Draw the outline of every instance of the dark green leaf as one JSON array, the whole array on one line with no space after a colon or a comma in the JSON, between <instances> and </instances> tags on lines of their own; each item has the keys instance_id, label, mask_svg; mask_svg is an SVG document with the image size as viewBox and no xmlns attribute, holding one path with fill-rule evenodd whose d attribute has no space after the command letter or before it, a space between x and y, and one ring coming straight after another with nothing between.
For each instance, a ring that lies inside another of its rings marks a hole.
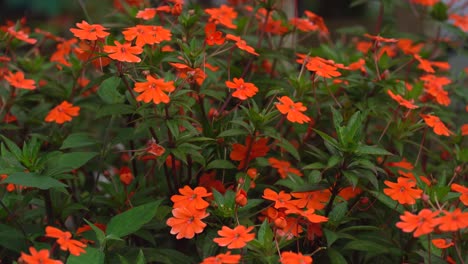
<instances>
[{"instance_id":1,"label":"dark green leaf","mask_svg":"<svg viewBox=\"0 0 468 264\"><path fill-rule=\"evenodd\" d=\"M89 246L85 248L86 252L79 255L80 256L70 255L68 258L66 263L69 264L80 264L87 263L92 264L90 263L97 264L104 264L105 257L104 253L97 249Z\"/></svg>"},{"instance_id":2,"label":"dark green leaf","mask_svg":"<svg viewBox=\"0 0 468 264\"><path fill-rule=\"evenodd\" d=\"M405 213L404 212L404 208L396 201L391 199L391 198L380 192L374 191L369 191L370 193L389 208L393 210L395 210L401 214Z\"/></svg>"},{"instance_id":3,"label":"dark green leaf","mask_svg":"<svg viewBox=\"0 0 468 264\"><path fill-rule=\"evenodd\" d=\"M90 136L89 134L85 133L73 133L75 134L71 134L64 140L60 149L75 148L80 147L89 146L97 144L97 141Z\"/></svg>"},{"instance_id":4,"label":"dark green leaf","mask_svg":"<svg viewBox=\"0 0 468 264\"><path fill-rule=\"evenodd\" d=\"M237 168L232 164L233 163L227 160L223 160L219 159L218 160L214 160L209 163L206 168L206 170L213 169L233 169Z\"/></svg>"},{"instance_id":5,"label":"dark green leaf","mask_svg":"<svg viewBox=\"0 0 468 264\"><path fill-rule=\"evenodd\" d=\"M99 228L92 223L85 219L83 219L92 229L95 232L96 236L97 239L101 247L103 247L105 243L105 233Z\"/></svg>"},{"instance_id":6,"label":"dark green leaf","mask_svg":"<svg viewBox=\"0 0 468 264\"><path fill-rule=\"evenodd\" d=\"M68 172L81 167L98 154L95 152L73 152L71 153L67 153L58 155L55 159L49 161L47 170L44 174L48 176L52 176Z\"/></svg>"},{"instance_id":7,"label":"dark green leaf","mask_svg":"<svg viewBox=\"0 0 468 264\"><path fill-rule=\"evenodd\" d=\"M100 86L97 93L101 99L105 102L109 104L121 103L125 101L125 99L124 95L120 94L117 88L120 84L121 80L119 77L113 76L103 81Z\"/></svg>"},{"instance_id":8,"label":"dark green leaf","mask_svg":"<svg viewBox=\"0 0 468 264\"><path fill-rule=\"evenodd\" d=\"M330 264L347 264L347 262L346 260L340 252L332 248L328 248L330 249L327 249L328 256L330 259Z\"/></svg>"},{"instance_id":9,"label":"dark green leaf","mask_svg":"<svg viewBox=\"0 0 468 264\"><path fill-rule=\"evenodd\" d=\"M7 147L10 152L15 156L17 160L21 160L22 154L22 152L20 148L12 141L6 137L2 135L0 135L3 141Z\"/></svg>"},{"instance_id":10,"label":"dark green leaf","mask_svg":"<svg viewBox=\"0 0 468 264\"><path fill-rule=\"evenodd\" d=\"M358 154L379 155L393 155L393 154L384 149L377 147L378 146L361 145L360 147L359 145L355 152Z\"/></svg>"},{"instance_id":11,"label":"dark green leaf","mask_svg":"<svg viewBox=\"0 0 468 264\"><path fill-rule=\"evenodd\" d=\"M4 183L11 183L23 186L37 188L45 190L53 188L60 188L67 187L67 185L51 177L47 176L42 176L32 173L21 172L17 172L10 175L6 179L1 182Z\"/></svg>"},{"instance_id":12,"label":"dark green leaf","mask_svg":"<svg viewBox=\"0 0 468 264\"><path fill-rule=\"evenodd\" d=\"M163 200L159 200L154 202L138 206L131 209L113 217L110 221L106 229L106 233L120 238L133 233L141 228L145 224L149 222L155 216L158 207Z\"/></svg>"},{"instance_id":13,"label":"dark green leaf","mask_svg":"<svg viewBox=\"0 0 468 264\"><path fill-rule=\"evenodd\" d=\"M96 118L100 118L106 116L112 115L116 115L131 114L135 112L135 108L130 105L124 104L110 104L108 105L104 105L100 107L98 111L97 110Z\"/></svg>"}]
</instances>

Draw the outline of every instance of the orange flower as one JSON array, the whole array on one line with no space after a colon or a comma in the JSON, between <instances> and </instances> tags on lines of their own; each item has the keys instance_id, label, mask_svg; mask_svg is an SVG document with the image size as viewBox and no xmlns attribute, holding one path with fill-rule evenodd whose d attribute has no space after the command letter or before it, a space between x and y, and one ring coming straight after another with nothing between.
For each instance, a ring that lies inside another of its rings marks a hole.
<instances>
[{"instance_id":1,"label":"orange flower","mask_svg":"<svg viewBox=\"0 0 468 264\"><path fill-rule=\"evenodd\" d=\"M204 187L208 190L212 190L214 189L223 194L226 192L226 189L221 181L216 179L216 172L217 171L213 170L211 172L203 173L199 180L199 186Z\"/></svg>"},{"instance_id":2,"label":"orange flower","mask_svg":"<svg viewBox=\"0 0 468 264\"><path fill-rule=\"evenodd\" d=\"M128 167L125 166L120 169L119 174L120 181L125 185L129 185L134 179L134 177L129 167Z\"/></svg>"},{"instance_id":3,"label":"orange flower","mask_svg":"<svg viewBox=\"0 0 468 264\"><path fill-rule=\"evenodd\" d=\"M413 237L418 237L433 232L434 227L438 225L438 220L434 218L438 215L438 212L433 212L429 209L422 209L417 216L407 211L404 212L404 215L401 215L400 218L403 222L397 222L396 225L399 228L404 232L410 233L414 231Z\"/></svg>"},{"instance_id":4,"label":"orange flower","mask_svg":"<svg viewBox=\"0 0 468 264\"><path fill-rule=\"evenodd\" d=\"M468 15L463 16L456 14L450 14L449 18L455 22L453 24L458 27L462 30L466 32L468 31Z\"/></svg>"},{"instance_id":5,"label":"orange flower","mask_svg":"<svg viewBox=\"0 0 468 264\"><path fill-rule=\"evenodd\" d=\"M439 0L409 0L413 3L414 3L426 6L432 6L439 2Z\"/></svg>"},{"instance_id":6,"label":"orange flower","mask_svg":"<svg viewBox=\"0 0 468 264\"><path fill-rule=\"evenodd\" d=\"M8 75L4 77L11 86L21 89L33 90L36 89L35 81L31 79L25 79L24 77L24 73L20 71L16 72L17 73L8 72Z\"/></svg>"},{"instance_id":7,"label":"orange flower","mask_svg":"<svg viewBox=\"0 0 468 264\"><path fill-rule=\"evenodd\" d=\"M401 161L397 162L388 162L384 165L391 167L395 167L402 168L408 170L413 170L414 168L415 167L411 163L406 160L406 158L403 158Z\"/></svg>"},{"instance_id":8,"label":"orange flower","mask_svg":"<svg viewBox=\"0 0 468 264\"><path fill-rule=\"evenodd\" d=\"M402 177L397 178L397 184L389 181L384 181L385 185L391 187L383 189L384 193L394 200L398 201L401 204L415 204L416 199L420 199L423 191L419 189L412 189L416 186L416 182Z\"/></svg>"},{"instance_id":9,"label":"orange flower","mask_svg":"<svg viewBox=\"0 0 468 264\"><path fill-rule=\"evenodd\" d=\"M401 95L397 95L392 92L391 90L387 90L388 95L394 100L400 104L400 105L405 107L409 109L414 109L418 108L418 106L413 104L414 100L409 101L409 100L404 99Z\"/></svg>"},{"instance_id":10,"label":"orange flower","mask_svg":"<svg viewBox=\"0 0 468 264\"><path fill-rule=\"evenodd\" d=\"M71 28L70 30L74 35L74 36L83 40L96 40L99 38L104 38L110 34L110 33L104 31L108 29L99 24L89 24L85 21L83 19L82 23L76 23L77 28Z\"/></svg>"},{"instance_id":11,"label":"orange flower","mask_svg":"<svg viewBox=\"0 0 468 264\"><path fill-rule=\"evenodd\" d=\"M176 208L182 207L186 208L190 210L202 210L206 209L210 204L204 200L203 201L203 197L208 197L212 195L203 187L197 187L193 190L187 185L179 189L179 193L182 195L173 195L170 200L174 203L173 207Z\"/></svg>"},{"instance_id":12,"label":"orange flower","mask_svg":"<svg viewBox=\"0 0 468 264\"><path fill-rule=\"evenodd\" d=\"M31 255L27 255L26 253L22 252L21 253L21 260L26 264L63 264L63 262L58 260L54 260L49 258L50 255L49 250L45 249L38 251L35 248L31 247L29 249Z\"/></svg>"},{"instance_id":13,"label":"orange flower","mask_svg":"<svg viewBox=\"0 0 468 264\"><path fill-rule=\"evenodd\" d=\"M224 225L221 230L218 231L218 235L222 237L215 238L212 240L220 246L227 246L228 249L239 249L245 247L247 243L255 238L255 234L248 233L255 227L252 226L247 228L241 225L239 225L232 229Z\"/></svg>"},{"instance_id":14,"label":"orange flower","mask_svg":"<svg viewBox=\"0 0 468 264\"><path fill-rule=\"evenodd\" d=\"M149 140L146 145L146 150L145 148L146 153L147 153L156 157L159 157L163 155L165 151L164 147L163 147L155 142L154 140Z\"/></svg>"},{"instance_id":15,"label":"orange flower","mask_svg":"<svg viewBox=\"0 0 468 264\"><path fill-rule=\"evenodd\" d=\"M299 208L303 208L319 210L324 209L326 205L330 198L331 194L329 190L325 188L325 190L312 191L308 192L294 192L290 194L295 198L298 198L295 200L293 200L290 202Z\"/></svg>"},{"instance_id":16,"label":"orange flower","mask_svg":"<svg viewBox=\"0 0 468 264\"><path fill-rule=\"evenodd\" d=\"M205 12L210 15L210 17L209 22L213 22L216 24L221 24L231 29L235 29L238 27L232 23L232 20L236 18L237 17L237 13L233 8L223 4L218 8L211 8L205 9Z\"/></svg>"},{"instance_id":17,"label":"orange flower","mask_svg":"<svg viewBox=\"0 0 468 264\"><path fill-rule=\"evenodd\" d=\"M62 103L51 110L45 118L46 123L47 122L55 122L59 124L63 124L65 122L71 121L73 116L78 116L79 114L80 107L76 106L74 106L68 102L67 101L63 101Z\"/></svg>"},{"instance_id":18,"label":"orange flower","mask_svg":"<svg viewBox=\"0 0 468 264\"><path fill-rule=\"evenodd\" d=\"M72 236L70 232L66 231L65 232L60 230L54 227L48 226L46 228L46 232L45 236L48 237L57 238L57 242L62 250L67 251L67 250L73 255L78 256L82 253L87 252L83 249L87 246L81 242L80 241L71 239Z\"/></svg>"},{"instance_id":19,"label":"orange flower","mask_svg":"<svg viewBox=\"0 0 468 264\"><path fill-rule=\"evenodd\" d=\"M439 117L432 115L427 115L421 114L421 116L424 120L425 122L428 126L433 128L435 134L436 133L438 135L450 136L450 134L453 134L444 124L439 118Z\"/></svg>"},{"instance_id":20,"label":"orange flower","mask_svg":"<svg viewBox=\"0 0 468 264\"><path fill-rule=\"evenodd\" d=\"M98 53L102 53L102 47L99 45L91 45L85 41L81 41L78 45L78 47L75 47L74 50L73 50L78 59L85 62L91 59L92 64L97 68L101 68L108 65L112 60L106 56L101 55Z\"/></svg>"},{"instance_id":21,"label":"orange flower","mask_svg":"<svg viewBox=\"0 0 468 264\"><path fill-rule=\"evenodd\" d=\"M443 86L447 85L451 83L450 79L446 77L438 77L434 75L428 75L430 74L420 77L420 78L424 83L424 88L427 93L437 101L437 103L441 104L442 105L447 106L451 103L449 96L448 97L448 92L443 89Z\"/></svg>"},{"instance_id":22,"label":"orange flower","mask_svg":"<svg viewBox=\"0 0 468 264\"><path fill-rule=\"evenodd\" d=\"M238 48L254 55L259 56L259 54L255 52L255 49L247 44L245 40L244 40L239 37L235 36L231 34L227 34L226 37L226 39L231 40L237 42L235 43Z\"/></svg>"},{"instance_id":23,"label":"orange flower","mask_svg":"<svg viewBox=\"0 0 468 264\"><path fill-rule=\"evenodd\" d=\"M314 261L313 260L310 256L305 256L301 254L303 253L295 253L291 251L281 252L281 263L284 264L310 264Z\"/></svg>"},{"instance_id":24,"label":"orange flower","mask_svg":"<svg viewBox=\"0 0 468 264\"><path fill-rule=\"evenodd\" d=\"M289 30L289 28L285 26L282 25L282 21L281 20L277 20L269 19L265 25L264 24L263 30L266 32L278 35L282 35L288 32Z\"/></svg>"},{"instance_id":25,"label":"orange flower","mask_svg":"<svg viewBox=\"0 0 468 264\"><path fill-rule=\"evenodd\" d=\"M435 73L433 66L437 67L442 70L449 70L450 68L450 64L447 62L434 62L421 58L421 56L417 54L414 54L413 56L419 63L418 68L423 70L428 73Z\"/></svg>"},{"instance_id":26,"label":"orange flower","mask_svg":"<svg viewBox=\"0 0 468 264\"><path fill-rule=\"evenodd\" d=\"M143 10L139 10L136 15L136 18L140 18L144 20L149 20L153 18L154 18L157 13L157 12L156 8L146 8Z\"/></svg>"},{"instance_id":27,"label":"orange flower","mask_svg":"<svg viewBox=\"0 0 468 264\"><path fill-rule=\"evenodd\" d=\"M281 96L283 97L279 98L278 97L279 103L276 104L276 108L283 114L287 114L287 119L292 122L296 122L300 124L307 123L311 121L311 119L307 116L301 113L307 110L307 107L303 106L304 105L300 102L295 103L287 96Z\"/></svg>"},{"instance_id":28,"label":"orange flower","mask_svg":"<svg viewBox=\"0 0 468 264\"><path fill-rule=\"evenodd\" d=\"M169 64L175 68L177 69L177 76L180 78L185 79L188 83L192 83L196 82L200 87L202 85L207 76L203 70L199 68L192 68L187 65L182 63L178 63L170 62Z\"/></svg>"},{"instance_id":29,"label":"orange flower","mask_svg":"<svg viewBox=\"0 0 468 264\"><path fill-rule=\"evenodd\" d=\"M316 57L310 57L306 65L306 67L309 71L313 71L316 75L321 76L325 78L329 78L341 76L341 73L337 71L337 66L333 61L322 59L324 58Z\"/></svg>"},{"instance_id":30,"label":"orange flower","mask_svg":"<svg viewBox=\"0 0 468 264\"><path fill-rule=\"evenodd\" d=\"M365 54L367 54L370 49L372 48L373 44L372 42L368 41L359 41L356 45L356 49L361 52Z\"/></svg>"},{"instance_id":31,"label":"orange flower","mask_svg":"<svg viewBox=\"0 0 468 264\"><path fill-rule=\"evenodd\" d=\"M146 44L150 45L162 43L160 42L165 41L170 41L172 35L170 31L166 29L161 26L143 25L136 25L136 26L128 28L122 32L126 41L131 41L136 38L136 45L141 47Z\"/></svg>"},{"instance_id":32,"label":"orange flower","mask_svg":"<svg viewBox=\"0 0 468 264\"><path fill-rule=\"evenodd\" d=\"M383 38L385 37L371 35L366 33L365 35L364 33L364 37L374 40L376 42L393 43L399 42L397 41L399 40L392 38Z\"/></svg>"},{"instance_id":33,"label":"orange flower","mask_svg":"<svg viewBox=\"0 0 468 264\"><path fill-rule=\"evenodd\" d=\"M16 31L13 25L12 27L8 27L6 32L16 38L29 44L34 44L38 41L36 39L30 38L29 37L23 30L20 30Z\"/></svg>"},{"instance_id":34,"label":"orange flower","mask_svg":"<svg viewBox=\"0 0 468 264\"><path fill-rule=\"evenodd\" d=\"M441 239L432 239L432 242L434 246L441 249L445 249L454 245L454 243L450 240L452 239L445 239L439 238Z\"/></svg>"},{"instance_id":35,"label":"orange flower","mask_svg":"<svg viewBox=\"0 0 468 264\"><path fill-rule=\"evenodd\" d=\"M72 65L67 59L67 58L71 51L72 45L76 43L77 39L74 38L69 40L65 40L57 44L56 49L56 50L51 56L50 61L52 62L56 62L65 66L69 67ZM57 65L58 68L61 69L61 65Z\"/></svg>"},{"instance_id":36,"label":"orange flower","mask_svg":"<svg viewBox=\"0 0 468 264\"><path fill-rule=\"evenodd\" d=\"M168 95L163 92L172 92L175 90L174 81L165 82L164 79L159 79L155 78L148 74L146 77L147 82L136 82L134 88L133 88L136 92L141 93L136 99L138 101L142 101L146 103L153 101L154 104L165 103L169 103L170 99Z\"/></svg>"},{"instance_id":37,"label":"orange flower","mask_svg":"<svg viewBox=\"0 0 468 264\"><path fill-rule=\"evenodd\" d=\"M217 45L221 45L225 42L225 38L222 36L222 32L218 31L216 31L216 24L212 23L207 23L205 27L205 36L206 34L205 40L206 44L210 46Z\"/></svg>"},{"instance_id":38,"label":"orange flower","mask_svg":"<svg viewBox=\"0 0 468 264\"><path fill-rule=\"evenodd\" d=\"M291 199L291 195L282 191L282 190L278 193L268 188L266 188L262 197L267 200L275 201L274 208L278 209L281 208L290 208L292 204L294 206L290 201Z\"/></svg>"},{"instance_id":39,"label":"orange flower","mask_svg":"<svg viewBox=\"0 0 468 264\"><path fill-rule=\"evenodd\" d=\"M318 26L313 23L308 19L304 18L292 17L294 18L290 19L289 24L301 31L305 32L309 32L318 30L319 28Z\"/></svg>"},{"instance_id":40,"label":"orange flower","mask_svg":"<svg viewBox=\"0 0 468 264\"><path fill-rule=\"evenodd\" d=\"M415 176L412 172L406 172L399 170L398 169L398 174L401 176L414 182L417 182L417 180ZM422 175L419 176L419 177L421 181L425 183L428 186L432 185L431 184L431 180L430 180L426 177Z\"/></svg>"},{"instance_id":41,"label":"orange flower","mask_svg":"<svg viewBox=\"0 0 468 264\"><path fill-rule=\"evenodd\" d=\"M461 193L461 195L459 198L462 203L467 206L468 206L468 188L464 186L454 183L451 186L451 190Z\"/></svg>"},{"instance_id":42,"label":"orange flower","mask_svg":"<svg viewBox=\"0 0 468 264\"><path fill-rule=\"evenodd\" d=\"M249 83L245 82L243 78L236 79L238 78L233 78L233 82L229 81L225 82L226 86L231 89L236 89L235 93L234 91L232 95L232 96L237 98L241 100L245 100L249 98L254 96L258 91L258 89L253 83Z\"/></svg>"},{"instance_id":43,"label":"orange flower","mask_svg":"<svg viewBox=\"0 0 468 264\"><path fill-rule=\"evenodd\" d=\"M275 158L269 158L268 161L272 167L277 169L279 171L278 172L283 179L287 178L289 173L295 174L295 175L299 176L303 176L303 175L298 169L291 167L291 166L290 162L286 161L279 160Z\"/></svg>"},{"instance_id":44,"label":"orange flower","mask_svg":"<svg viewBox=\"0 0 468 264\"><path fill-rule=\"evenodd\" d=\"M231 253L229 250L228 252L219 254L215 256L206 258L203 260L201 264L236 264L240 262L241 256L242 255L234 254L236 255L231 255Z\"/></svg>"},{"instance_id":45,"label":"orange flower","mask_svg":"<svg viewBox=\"0 0 468 264\"><path fill-rule=\"evenodd\" d=\"M253 142L251 135L246 138L246 145L242 145L237 143L233 144L233 149L230 154L230 158L235 161L241 161L237 169L242 169L246 167L248 163L258 157L262 157L266 155L269 149L267 145L268 138L261 138Z\"/></svg>"},{"instance_id":46,"label":"orange flower","mask_svg":"<svg viewBox=\"0 0 468 264\"><path fill-rule=\"evenodd\" d=\"M315 209L312 209L302 210L296 207L289 207L285 212L287 215L294 214L302 216L307 219L310 223L319 223L328 221L328 219L327 217L315 214Z\"/></svg>"},{"instance_id":47,"label":"orange flower","mask_svg":"<svg viewBox=\"0 0 468 264\"><path fill-rule=\"evenodd\" d=\"M444 216L441 217L436 220L438 220L440 224L438 228L442 231L446 232L455 231L468 227L468 213L464 212L462 212L460 208L456 208L455 210L451 212L447 211L444 210Z\"/></svg>"},{"instance_id":48,"label":"orange flower","mask_svg":"<svg viewBox=\"0 0 468 264\"><path fill-rule=\"evenodd\" d=\"M184 238L191 239L197 234L201 233L207 225L200 220L210 216L205 210L190 210L185 207L180 207L172 210L173 217L169 218L165 223L172 228L170 233L174 235L177 234L176 238L180 239Z\"/></svg>"},{"instance_id":49,"label":"orange flower","mask_svg":"<svg viewBox=\"0 0 468 264\"><path fill-rule=\"evenodd\" d=\"M461 135L463 136L467 136L468 134L468 124L463 124L461 127Z\"/></svg>"},{"instance_id":50,"label":"orange flower","mask_svg":"<svg viewBox=\"0 0 468 264\"><path fill-rule=\"evenodd\" d=\"M103 51L109 54L108 56L113 59L116 60L124 62L134 62L138 63L142 60L134 54L140 54L144 51L143 50L140 46L131 46L131 43L126 43L122 44L117 41L114 41L115 46L105 45Z\"/></svg>"},{"instance_id":51,"label":"orange flower","mask_svg":"<svg viewBox=\"0 0 468 264\"><path fill-rule=\"evenodd\" d=\"M362 193L362 189L361 189L357 187L349 186L340 190L338 194L341 197L345 200L347 201L355 197L361 193Z\"/></svg>"},{"instance_id":52,"label":"orange flower","mask_svg":"<svg viewBox=\"0 0 468 264\"><path fill-rule=\"evenodd\" d=\"M422 48L425 45L422 43L413 45L413 41L410 39L399 39L397 44L398 48L402 50L404 54L414 54L419 53Z\"/></svg>"},{"instance_id":53,"label":"orange flower","mask_svg":"<svg viewBox=\"0 0 468 264\"><path fill-rule=\"evenodd\" d=\"M325 24L324 19L320 16L310 11L306 10L305 9L304 13L310 21L317 25L321 32L322 33L328 35L329 33L329 31L326 25Z\"/></svg>"}]
</instances>

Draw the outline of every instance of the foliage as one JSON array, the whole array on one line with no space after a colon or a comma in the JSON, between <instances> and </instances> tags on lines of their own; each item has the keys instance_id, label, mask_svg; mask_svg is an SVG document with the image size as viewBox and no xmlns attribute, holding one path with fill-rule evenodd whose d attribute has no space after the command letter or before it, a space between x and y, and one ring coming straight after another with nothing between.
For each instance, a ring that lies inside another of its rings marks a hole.
<instances>
[{"instance_id":1,"label":"foliage","mask_svg":"<svg viewBox=\"0 0 468 264\"><path fill-rule=\"evenodd\" d=\"M203 9L197 5L179 0L149 2L150 1L115 1L113 13L100 20L91 16L75 24L64 37L39 29L29 28L25 19L5 22L0 31L0 197L0 258L8 263L310 263L465 263L468 248L467 125L468 97L466 90L468 68L461 72L455 72L447 62L450 49L462 53L468 29L468 16L457 13L461 3L417 0L379 1L380 11L372 34L364 33L364 28L352 26L330 32L321 16L308 11L299 17L288 17L278 0L230 1L230 5ZM399 33L386 18L400 8L409 8L424 23L431 22L437 33L431 36ZM362 5L368 1L356 0L350 6Z\"/></svg>"}]
</instances>

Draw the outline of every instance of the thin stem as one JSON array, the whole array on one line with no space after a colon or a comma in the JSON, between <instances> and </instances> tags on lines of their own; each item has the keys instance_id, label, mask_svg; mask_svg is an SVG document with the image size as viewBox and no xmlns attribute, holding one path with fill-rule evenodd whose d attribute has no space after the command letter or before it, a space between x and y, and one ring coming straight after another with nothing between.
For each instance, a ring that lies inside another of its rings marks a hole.
<instances>
[{"instance_id":1,"label":"thin stem","mask_svg":"<svg viewBox=\"0 0 468 264\"><path fill-rule=\"evenodd\" d=\"M1 199L0 200L0 206L6 211L8 215L8 219L11 219L20 230L24 237L27 244L30 244L29 240L28 240L26 232L23 227L23 225L19 222L19 218L15 217L12 211L5 205Z\"/></svg>"},{"instance_id":2,"label":"thin stem","mask_svg":"<svg viewBox=\"0 0 468 264\"><path fill-rule=\"evenodd\" d=\"M83 0L78 0L78 2L83 11L84 14L87 20L87 23L88 21L91 25L92 24L92 20L87 11L84 3Z\"/></svg>"},{"instance_id":3,"label":"thin stem","mask_svg":"<svg viewBox=\"0 0 468 264\"><path fill-rule=\"evenodd\" d=\"M375 31L375 35L378 35L380 33L382 25L384 14L384 5L383 1L380 1L379 15L378 16Z\"/></svg>"},{"instance_id":4,"label":"thin stem","mask_svg":"<svg viewBox=\"0 0 468 264\"><path fill-rule=\"evenodd\" d=\"M427 132L427 126L424 130L422 139L420 145L420 146L417 157L414 163L415 167L418 163L422 152L422 150L424 143Z\"/></svg>"},{"instance_id":5,"label":"thin stem","mask_svg":"<svg viewBox=\"0 0 468 264\"><path fill-rule=\"evenodd\" d=\"M45 207L47 219L47 223L51 226L54 225L55 219L54 215L53 210L52 200L50 194L50 190L46 190L42 192L42 193L44 197Z\"/></svg>"}]
</instances>

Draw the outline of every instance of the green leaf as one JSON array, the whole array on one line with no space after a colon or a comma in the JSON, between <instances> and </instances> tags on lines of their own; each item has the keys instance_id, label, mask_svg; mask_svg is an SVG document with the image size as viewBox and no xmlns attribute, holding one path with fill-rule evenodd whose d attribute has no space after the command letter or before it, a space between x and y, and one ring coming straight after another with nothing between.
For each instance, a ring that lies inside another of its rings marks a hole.
<instances>
[{"instance_id":1,"label":"green leaf","mask_svg":"<svg viewBox=\"0 0 468 264\"><path fill-rule=\"evenodd\" d=\"M140 248L140 250L135 263L138 264L146 264L146 261L142 250Z\"/></svg>"},{"instance_id":2,"label":"green leaf","mask_svg":"<svg viewBox=\"0 0 468 264\"><path fill-rule=\"evenodd\" d=\"M230 137L235 136L246 135L248 134L246 130L242 129L230 129L228 130L223 131L217 136L218 138L225 137Z\"/></svg>"},{"instance_id":3,"label":"green leaf","mask_svg":"<svg viewBox=\"0 0 468 264\"><path fill-rule=\"evenodd\" d=\"M384 149L380 148L376 146L365 145L361 145L360 147L359 145L355 151L355 153L359 154L378 155L393 155L393 154Z\"/></svg>"},{"instance_id":4,"label":"green leaf","mask_svg":"<svg viewBox=\"0 0 468 264\"><path fill-rule=\"evenodd\" d=\"M331 246L339 237L339 235L335 232L325 228L324 227L323 232L327 241L327 247L331 247Z\"/></svg>"},{"instance_id":5,"label":"green leaf","mask_svg":"<svg viewBox=\"0 0 468 264\"><path fill-rule=\"evenodd\" d=\"M347 262L346 260L340 252L332 248L328 248L327 253L330 260L330 264L347 264Z\"/></svg>"},{"instance_id":6,"label":"green leaf","mask_svg":"<svg viewBox=\"0 0 468 264\"><path fill-rule=\"evenodd\" d=\"M149 249L143 249L145 257L146 257L146 261L151 263L156 262L154 263L171 264L189 264L196 263L196 262L186 255L185 255L179 251L173 249L167 248L151 248Z\"/></svg>"},{"instance_id":7,"label":"green leaf","mask_svg":"<svg viewBox=\"0 0 468 264\"><path fill-rule=\"evenodd\" d=\"M34 173L19 172L9 175L4 181L3 179L2 183L11 183L23 186L37 188L45 190L53 188L60 188L67 187L67 185L51 177L45 176L41 176Z\"/></svg>"},{"instance_id":8,"label":"green leaf","mask_svg":"<svg viewBox=\"0 0 468 264\"><path fill-rule=\"evenodd\" d=\"M107 234L116 236L117 237L123 237L132 233L138 230L145 224L149 222L155 216L158 207L163 200L157 200L157 201L139 206L131 209L125 212L115 216L111 219L107 227L106 232Z\"/></svg>"},{"instance_id":9,"label":"green leaf","mask_svg":"<svg viewBox=\"0 0 468 264\"><path fill-rule=\"evenodd\" d=\"M285 150L293 156L296 160L300 160L300 156L296 148L288 141L284 139L281 139L277 144L277 145Z\"/></svg>"},{"instance_id":10,"label":"green leaf","mask_svg":"<svg viewBox=\"0 0 468 264\"><path fill-rule=\"evenodd\" d=\"M206 170L217 168L218 169L233 169L237 168L230 162L231 161L225 160L217 159L219 160L214 160L209 163L206 168Z\"/></svg>"},{"instance_id":11,"label":"green leaf","mask_svg":"<svg viewBox=\"0 0 468 264\"><path fill-rule=\"evenodd\" d=\"M105 243L105 233L99 228L92 223L85 219L82 219L92 228L96 235L96 237L102 249Z\"/></svg>"},{"instance_id":12,"label":"green leaf","mask_svg":"<svg viewBox=\"0 0 468 264\"><path fill-rule=\"evenodd\" d=\"M327 142L336 149L340 149L338 143L335 139L321 131L314 129L313 129L315 132L321 136L323 140Z\"/></svg>"},{"instance_id":13,"label":"green leaf","mask_svg":"<svg viewBox=\"0 0 468 264\"><path fill-rule=\"evenodd\" d=\"M73 152L71 153L67 153L58 155L58 157L48 162L48 169L44 174L48 176L52 176L68 172L81 167L98 154L95 152Z\"/></svg>"},{"instance_id":14,"label":"green leaf","mask_svg":"<svg viewBox=\"0 0 468 264\"><path fill-rule=\"evenodd\" d=\"M88 133L74 133L72 134L71 134L64 140L60 149L75 148L80 147L89 146L97 144L97 141L91 137Z\"/></svg>"},{"instance_id":15,"label":"green leaf","mask_svg":"<svg viewBox=\"0 0 468 264\"><path fill-rule=\"evenodd\" d=\"M342 172L346 179L350 182L354 189L356 187L359 181L359 178L354 171L346 171L346 170Z\"/></svg>"},{"instance_id":16,"label":"green leaf","mask_svg":"<svg viewBox=\"0 0 468 264\"><path fill-rule=\"evenodd\" d=\"M101 106L97 112L96 117L96 119L106 116L112 115L116 115L131 114L135 112L135 108L130 105L124 104L108 104L110 105L105 105Z\"/></svg>"},{"instance_id":17,"label":"green leaf","mask_svg":"<svg viewBox=\"0 0 468 264\"><path fill-rule=\"evenodd\" d=\"M97 93L102 100L106 103L110 104L121 103L125 101L125 98L117 89L120 84L121 80L119 77L113 76L103 81L100 86Z\"/></svg>"},{"instance_id":18,"label":"green leaf","mask_svg":"<svg viewBox=\"0 0 468 264\"><path fill-rule=\"evenodd\" d=\"M0 246L5 247L3 248L9 249L16 252L26 251L27 247L27 238L18 230L11 226L0 224Z\"/></svg>"},{"instance_id":19,"label":"green leaf","mask_svg":"<svg viewBox=\"0 0 468 264\"><path fill-rule=\"evenodd\" d=\"M323 169L327 167L328 166L320 162L314 162L314 163L307 165L302 168L302 170L310 170Z\"/></svg>"},{"instance_id":20,"label":"green leaf","mask_svg":"<svg viewBox=\"0 0 468 264\"><path fill-rule=\"evenodd\" d=\"M341 157L337 155L333 155L328 159L327 164L327 168L332 168L336 166L340 163L342 162L342 157Z\"/></svg>"},{"instance_id":21,"label":"green leaf","mask_svg":"<svg viewBox=\"0 0 468 264\"><path fill-rule=\"evenodd\" d=\"M396 201L391 199L391 198L380 192L374 191L369 191L370 193L389 208L393 210L395 210L401 214L405 213L404 212L404 209L402 205L401 205Z\"/></svg>"},{"instance_id":22,"label":"green leaf","mask_svg":"<svg viewBox=\"0 0 468 264\"><path fill-rule=\"evenodd\" d=\"M345 249L350 250L354 250L367 252L378 255L388 253L389 251L387 247L374 242L375 241L357 240L356 240L348 242L344 248Z\"/></svg>"},{"instance_id":23,"label":"green leaf","mask_svg":"<svg viewBox=\"0 0 468 264\"><path fill-rule=\"evenodd\" d=\"M362 231L381 231L381 228L374 226L352 226L350 227L344 228L340 230L340 232L344 232L357 231L361 232Z\"/></svg>"},{"instance_id":24,"label":"green leaf","mask_svg":"<svg viewBox=\"0 0 468 264\"><path fill-rule=\"evenodd\" d=\"M360 136L360 131L362 127L362 116L360 111L356 111L351 117L348 121L348 123L345 130L344 139L346 144L352 143L358 141Z\"/></svg>"},{"instance_id":25,"label":"green leaf","mask_svg":"<svg viewBox=\"0 0 468 264\"><path fill-rule=\"evenodd\" d=\"M81 264L85 263L100 264L104 264L105 258L105 257L104 253L97 249L89 246L87 247L86 248L86 252L79 255L80 256L70 255L68 258L66 263L69 264Z\"/></svg>"},{"instance_id":26,"label":"green leaf","mask_svg":"<svg viewBox=\"0 0 468 264\"><path fill-rule=\"evenodd\" d=\"M348 203L346 202L341 202L334 206L329 215L329 222L334 225L338 227L341 221L345 216L348 210Z\"/></svg>"},{"instance_id":27,"label":"green leaf","mask_svg":"<svg viewBox=\"0 0 468 264\"><path fill-rule=\"evenodd\" d=\"M258 231L258 240L263 246L265 248L272 243L273 239L273 233L268 222L268 221L265 220L260 227L260 228Z\"/></svg>"},{"instance_id":28,"label":"green leaf","mask_svg":"<svg viewBox=\"0 0 468 264\"><path fill-rule=\"evenodd\" d=\"M22 152L20 148L12 141L6 137L2 135L0 135L8 149L16 158L17 160L21 160L22 154Z\"/></svg>"}]
</instances>

